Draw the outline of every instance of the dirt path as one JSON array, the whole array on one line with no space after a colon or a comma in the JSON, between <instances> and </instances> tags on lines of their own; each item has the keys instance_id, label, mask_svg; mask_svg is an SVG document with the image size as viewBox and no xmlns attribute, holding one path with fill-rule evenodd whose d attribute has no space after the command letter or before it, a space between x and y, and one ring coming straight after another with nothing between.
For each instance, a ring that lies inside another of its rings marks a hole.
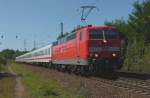
<instances>
[{"instance_id":1,"label":"dirt path","mask_svg":"<svg viewBox=\"0 0 150 98\"><path fill-rule=\"evenodd\" d=\"M25 90L23 85L21 81L21 77L16 73L9 67L9 70L11 74L15 76L15 82L16 82L14 90L14 98L27 98L25 95Z\"/></svg>"}]
</instances>

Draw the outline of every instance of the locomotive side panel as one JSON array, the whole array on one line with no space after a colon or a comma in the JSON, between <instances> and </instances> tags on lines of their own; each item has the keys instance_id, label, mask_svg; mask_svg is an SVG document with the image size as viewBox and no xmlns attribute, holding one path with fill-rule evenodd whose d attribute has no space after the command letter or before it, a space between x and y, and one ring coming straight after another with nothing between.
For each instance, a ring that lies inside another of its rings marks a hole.
<instances>
[{"instance_id":1,"label":"locomotive side panel","mask_svg":"<svg viewBox=\"0 0 150 98\"><path fill-rule=\"evenodd\" d=\"M87 29L82 29L80 30L76 32L75 31L75 35L74 39L68 40L65 42L61 44L55 45L54 45L52 49L53 53L52 58L53 56L53 63L56 64L61 64L76 65L88 65L88 42L87 37L88 39Z\"/></svg>"},{"instance_id":2,"label":"locomotive side panel","mask_svg":"<svg viewBox=\"0 0 150 98\"><path fill-rule=\"evenodd\" d=\"M77 32L77 57L78 65L88 65L88 40L87 29L81 29L81 30Z\"/></svg>"},{"instance_id":3,"label":"locomotive side panel","mask_svg":"<svg viewBox=\"0 0 150 98\"><path fill-rule=\"evenodd\" d=\"M66 43L60 45L54 46L53 46L52 50L53 52L52 57L54 65L55 64L72 64L73 61L76 56L76 40L71 40L73 41L70 41Z\"/></svg>"},{"instance_id":4,"label":"locomotive side panel","mask_svg":"<svg viewBox=\"0 0 150 98\"><path fill-rule=\"evenodd\" d=\"M52 60L53 58L52 62L55 64L77 64L77 59L76 61L77 53L76 55L77 51L76 38L76 33L73 34L66 37L66 41L62 43L55 45L52 47L52 53L53 51L52 56Z\"/></svg>"}]
</instances>

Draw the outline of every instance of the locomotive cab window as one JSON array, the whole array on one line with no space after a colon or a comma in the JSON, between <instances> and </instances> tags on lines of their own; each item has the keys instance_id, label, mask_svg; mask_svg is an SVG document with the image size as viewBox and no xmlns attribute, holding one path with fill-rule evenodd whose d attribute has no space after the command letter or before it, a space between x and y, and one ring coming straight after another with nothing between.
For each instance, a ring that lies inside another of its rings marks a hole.
<instances>
[{"instance_id":1,"label":"locomotive cab window","mask_svg":"<svg viewBox=\"0 0 150 98\"><path fill-rule=\"evenodd\" d=\"M105 39L103 38L110 39L114 39L119 37L119 33L113 30L91 30L89 33L89 39Z\"/></svg>"},{"instance_id":2,"label":"locomotive cab window","mask_svg":"<svg viewBox=\"0 0 150 98\"><path fill-rule=\"evenodd\" d=\"M103 34L102 30L91 30L89 33L89 39L103 39Z\"/></svg>"},{"instance_id":3,"label":"locomotive cab window","mask_svg":"<svg viewBox=\"0 0 150 98\"><path fill-rule=\"evenodd\" d=\"M113 30L104 30L106 39L114 39L119 37L119 33Z\"/></svg>"}]
</instances>

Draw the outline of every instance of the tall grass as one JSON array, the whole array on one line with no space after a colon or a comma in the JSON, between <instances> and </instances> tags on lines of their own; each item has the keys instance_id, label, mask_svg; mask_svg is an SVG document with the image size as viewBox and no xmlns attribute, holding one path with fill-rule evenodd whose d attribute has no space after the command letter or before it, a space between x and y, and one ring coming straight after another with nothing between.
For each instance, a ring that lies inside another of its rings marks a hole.
<instances>
[{"instance_id":1,"label":"tall grass","mask_svg":"<svg viewBox=\"0 0 150 98\"><path fill-rule=\"evenodd\" d=\"M23 83L25 86L27 92L30 97L31 95L31 98L81 98L85 97L81 95L77 95L76 92L73 91L67 88L61 86L58 81L44 77L44 76L38 73L34 73L30 71L23 66L20 65L22 64L17 64L13 63L12 65L12 69L20 75L22 79Z\"/></svg>"}]
</instances>

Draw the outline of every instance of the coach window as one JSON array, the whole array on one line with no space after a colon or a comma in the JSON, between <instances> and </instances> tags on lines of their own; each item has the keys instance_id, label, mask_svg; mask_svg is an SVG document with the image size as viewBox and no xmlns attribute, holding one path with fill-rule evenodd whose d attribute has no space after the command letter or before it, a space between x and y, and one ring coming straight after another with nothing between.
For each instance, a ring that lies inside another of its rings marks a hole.
<instances>
[{"instance_id":1,"label":"coach window","mask_svg":"<svg viewBox=\"0 0 150 98\"><path fill-rule=\"evenodd\" d=\"M80 40L82 40L83 34L84 33L80 32Z\"/></svg>"}]
</instances>

